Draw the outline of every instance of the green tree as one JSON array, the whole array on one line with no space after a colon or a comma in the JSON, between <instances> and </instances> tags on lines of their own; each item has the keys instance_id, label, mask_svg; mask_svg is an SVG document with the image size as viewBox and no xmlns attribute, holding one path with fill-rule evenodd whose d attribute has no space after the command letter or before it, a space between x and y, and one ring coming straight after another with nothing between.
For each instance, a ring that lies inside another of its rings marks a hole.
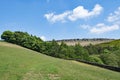
<instances>
[{"instance_id":1,"label":"green tree","mask_svg":"<svg viewBox=\"0 0 120 80\"><path fill-rule=\"evenodd\" d=\"M61 42L59 49L59 57L62 58L68 58L68 46L63 42Z\"/></svg>"},{"instance_id":2,"label":"green tree","mask_svg":"<svg viewBox=\"0 0 120 80\"><path fill-rule=\"evenodd\" d=\"M51 56L55 56L54 57L58 56L59 47L58 43L54 40L53 39L50 45L49 43L49 49L48 50L49 52L47 53Z\"/></svg>"},{"instance_id":3,"label":"green tree","mask_svg":"<svg viewBox=\"0 0 120 80\"><path fill-rule=\"evenodd\" d=\"M1 34L1 38L8 42L12 42L13 38L14 38L13 35L14 33L8 30L9 31L4 31L2 35Z\"/></svg>"},{"instance_id":4,"label":"green tree","mask_svg":"<svg viewBox=\"0 0 120 80\"><path fill-rule=\"evenodd\" d=\"M118 64L118 67L120 67L120 49L113 52L113 55L114 53L117 57L115 58L118 60L116 60Z\"/></svg>"},{"instance_id":5,"label":"green tree","mask_svg":"<svg viewBox=\"0 0 120 80\"><path fill-rule=\"evenodd\" d=\"M112 66L117 66L118 68L118 56L112 53L110 54L102 54L100 57L104 64Z\"/></svg>"},{"instance_id":6,"label":"green tree","mask_svg":"<svg viewBox=\"0 0 120 80\"><path fill-rule=\"evenodd\" d=\"M91 44L89 44L89 45L85 47L88 51L90 55L91 54L98 54L98 50L97 47Z\"/></svg>"},{"instance_id":7,"label":"green tree","mask_svg":"<svg viewBox=\"0 0 120 80\"><path fill-rule=\"evenodd\" d=\"M68 46L67 51L67 56L70 58L75 58L76 57L75 53L74 46Z\"/></svg>"},{"instance_id":8,"label":"green tree","mask_svg":"<svg viewBox=\"0 0 120 80\"><path fill-rule=\"evenodd\" d=\"M89 55L87 50L83 48L80 44L76 44L74 48L76 57L77 59L86 60L88 59Z\"/></svg>"},{"instance_id":9,"label":"green tree","mask_svg":"<svg viewBox=\"0 0 120 80\"><path fill-rule=\"evenodd\" d=\"M90 56L89 59L90 62L99 63L99 64L103 64L102 60L98 57L94 56Z\"/></svg>"}]
</instances>

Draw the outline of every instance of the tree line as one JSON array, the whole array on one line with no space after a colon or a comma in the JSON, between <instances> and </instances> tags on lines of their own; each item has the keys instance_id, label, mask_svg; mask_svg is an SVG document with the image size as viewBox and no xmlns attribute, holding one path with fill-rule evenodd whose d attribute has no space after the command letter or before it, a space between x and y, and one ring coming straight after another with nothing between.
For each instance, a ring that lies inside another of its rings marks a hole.
<instances>
[{"instance_id":1,"label":"tree line","mask_svg":"<svg viewBox=\"0 0 120 80\"><path fill-rule=\"evenodd\" d=\"M61 44L59 44L54 40L53 40L50 42L46 42L42 40L38 37L31 35L26 32L16 31L15 32L9 31L4 31L2 35L1 36L2 39L8 42L16 44L33 50L41 53L44 54L55 57L59 58L68 59L79 59L81 60L93 62L101 64L106 64L108 65L120 67L120 57L118 57L118 55L120 56L120 54L117 53L120 53L120 52L119 48L115 46L111 47L109 46L105 47L97 46L91 44L87 46L84 46L84 47L79 44L77 44L74 46L70 46L66 45L63 41Z\"/></svg>"}]
</instances>

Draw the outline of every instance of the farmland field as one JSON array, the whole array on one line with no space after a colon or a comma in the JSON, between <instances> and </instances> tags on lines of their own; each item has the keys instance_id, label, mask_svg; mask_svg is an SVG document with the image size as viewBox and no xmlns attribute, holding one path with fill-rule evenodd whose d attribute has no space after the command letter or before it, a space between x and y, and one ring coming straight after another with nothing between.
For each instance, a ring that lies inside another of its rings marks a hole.
<instances>
[{"instance_id":1,"label":"farmland field","mask_svg":"<svg viewBox=\"0 0 120 80\"><path fill-rule=\"evenodd\" d=\"M86 45L93 44L94 45L104 43L112 41L113 40L107 40L99 41L101 40L97 41L62 41L64 42L68 45L74 45L79 43L80 44L83 46L88 46ZM57 42L60 44L61 44L61 41Z\"/></svg>"}]
</instances>

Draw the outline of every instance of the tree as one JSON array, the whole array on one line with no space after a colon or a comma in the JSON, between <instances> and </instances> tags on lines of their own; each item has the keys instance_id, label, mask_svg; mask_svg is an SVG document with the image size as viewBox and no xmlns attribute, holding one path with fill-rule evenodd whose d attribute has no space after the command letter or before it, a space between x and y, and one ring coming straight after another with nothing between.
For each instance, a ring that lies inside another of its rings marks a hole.
<instances>
[{"instance_id":1,"label":"tree","mask_svg":"<svg viewBox=\"0 0 120 80\"><path fill-rule=\"evenodd\" d=\"M85 47L88 51L90 55L91 54L98 54L98 50L97 47L91 44L89 44L89 45Z\"/></svg>"},{"instance_id":2,"label":"tree","mask_svg":"<svg viewBox=\"0 0 120 80\"><path fill-rule=\"evenodd\" d=\"M68 51L67 53L68 46L62 41L59 48L59 52L58 57L63 58L68 58Z\"/></svg>"},{"instance_id":3,"label":"tree","mask_svg":"<svg viewBox=\"0 0 120 80\"><path fill-rule=\"evenodd\" d=\"M67 56L70 58L75 58L76 57L75 54L74 46L68 46L67 51Z\"/></svg>"},{"instance_id":4,"label":"tree","mask_svg":"<svg viewBox=\"0 0 120 80\"><path fill-rule=\"evenodd\" d=\"M54 40L52 40L52 42L47 46L49 46L48 51L48 53L47 54L51 56L57 57L59 52L57 51L59 51L59 47L58 43Z\"/></svg>"},{"instance_id":5,"label":"tree","mask_svg":"<svg viewBox=\"0 0 120 80\"><path fill-rule=\"evenodd\" d=\"M112 66L114 66L118 67L118 60L119 62L118 58L119 60L118 56L112 53L110 54L102 54L100 57L104 64Z\"/></svg>"},{"instance_id":6,"label":"tree","mask_svg":"<svg viewBox=\"0 0 120 80\"><path fill-rule=\"evenodd\" d=\"M120 66L120 49L113 52L113 54L114 54L118 57L116 57L118 65L119 68Z\"/></svg>"},{"instance_id":7,"label":"tree","mask_svg":"<svg viewBox=\"0 0 120 80\"><path fill-rule=\"evenodd\" d=\"M8 30L9 31L4 31L2 35L1 34L1 38L8 42L12 42L13 38L14 38L13 35L14 33Z\"/></svg>"},{"instance_id":8,"label":"tree","mask_svg":"<svg viewBox=\"0 0 120 80\"><path fill-rule=\"evenodd\" d=\"M90 62L99 63L99 64L103 64L102 60L98 57L94 56L90 56L89 59Z\"/></svg>"},{"instance_id":9,"label":"tree","mask_svg":"<svg viewBox=\"0 0 120 80\"><path fill-rule=\"evenodd\" d=\"M76 44L74 48L76 57L77 59L86 60L88 59L89 55L86 49L83 48L80 44Z\"/></svg>"}]
</instances>

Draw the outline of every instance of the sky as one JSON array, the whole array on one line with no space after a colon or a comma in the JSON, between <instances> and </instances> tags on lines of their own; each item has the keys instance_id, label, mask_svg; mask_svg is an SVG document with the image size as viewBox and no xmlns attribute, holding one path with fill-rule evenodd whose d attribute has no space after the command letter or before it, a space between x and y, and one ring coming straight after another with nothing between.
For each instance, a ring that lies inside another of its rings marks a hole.
<instances>
[{"instance_id":1,"label":"sky","mask_svg":"<svg viewBox=\"0 0 120 80\"><path fill-rule=\"evenodd\" d=\"M54 40L69 39L75 39L80 38L78 39L87 38L112 38L119 39L120 37L120 0L0 0L0 36L4 31L8 30L13 31L19 31L28 32L29 34L36 35L36 36L41 38L44 40L49 40L56 39Z\"/></svg>"}]
</instances>

